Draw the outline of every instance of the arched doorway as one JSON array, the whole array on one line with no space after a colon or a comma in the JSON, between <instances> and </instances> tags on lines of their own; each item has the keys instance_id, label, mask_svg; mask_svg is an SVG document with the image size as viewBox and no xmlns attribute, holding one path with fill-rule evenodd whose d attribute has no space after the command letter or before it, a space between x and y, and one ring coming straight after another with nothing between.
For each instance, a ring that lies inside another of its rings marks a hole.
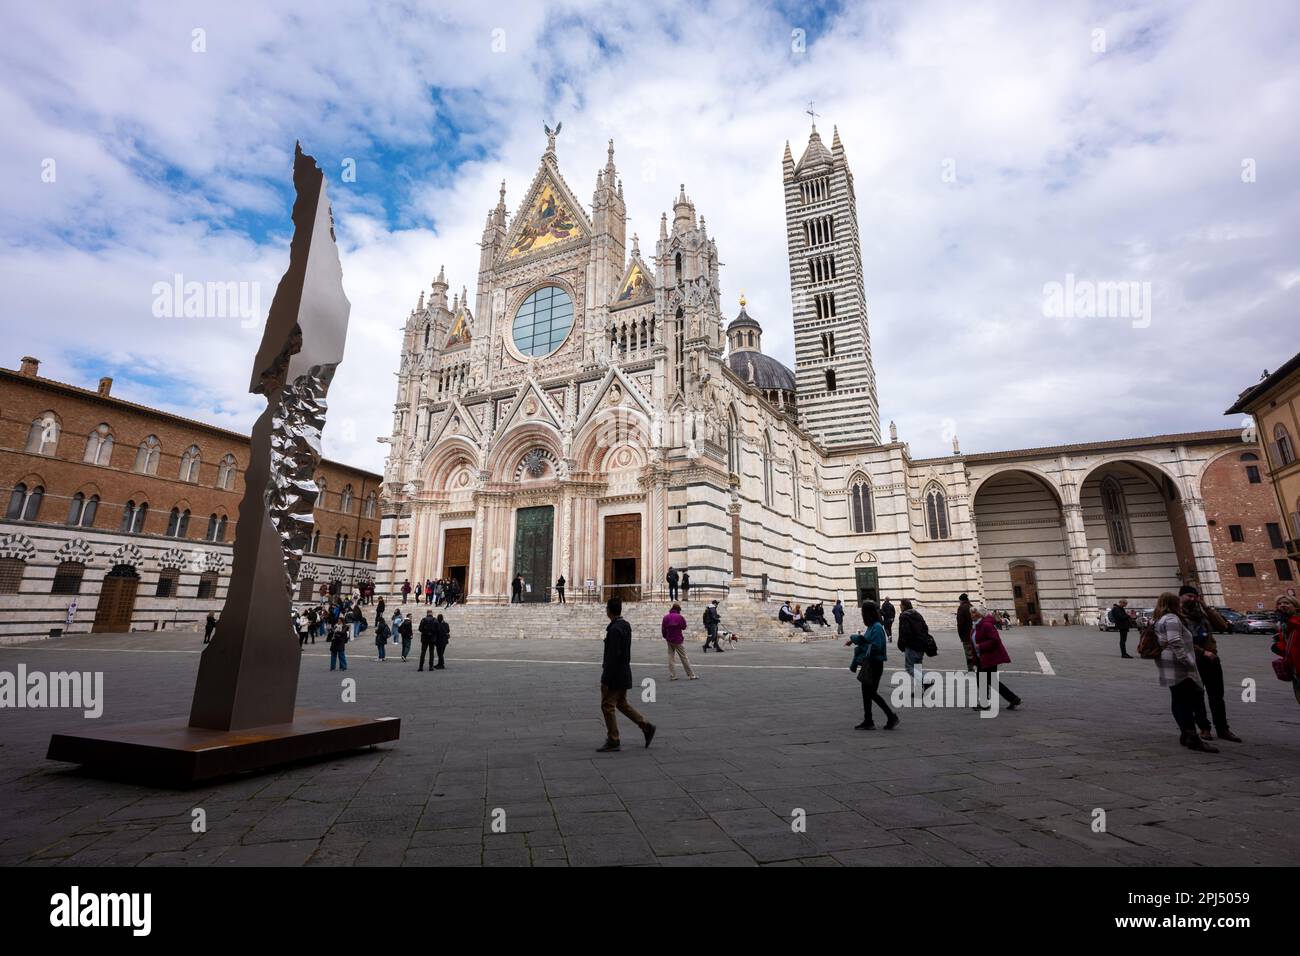
<instances>
[{"instance_id":1,"label":"arched doorway","mask_svg":"<svg viewBox=\"0 0 1300 956\"><path fill-rule=\"evenodd\" d=\"M1060 498L1055 488L1047 480L1029 470L1012 469L992 475L979 486L974 498L973 514L979 549L985 599L990 610L1010 612L1020 624L1037 624L1075 614L1077 604L1069 549Z\"/></svg>"},{"instance_id":2,"label":"arched doorway","mask_svg":"<svg viewBox=\"0 0 1300 956\"><path fill-rule=\"evenodd\" d=\"M140 579L135 567L125 564L120 564L113 567L103 579L92 627L92 632L114 632L129 631L132 620L137 590Z\"/></svg>"}]
</instances>

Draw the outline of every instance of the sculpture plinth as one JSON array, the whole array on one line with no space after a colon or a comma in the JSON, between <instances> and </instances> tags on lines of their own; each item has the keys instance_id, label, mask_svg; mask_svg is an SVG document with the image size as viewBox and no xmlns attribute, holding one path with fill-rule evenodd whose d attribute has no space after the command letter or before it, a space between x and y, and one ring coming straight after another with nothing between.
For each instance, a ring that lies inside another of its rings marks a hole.
<instances>
[{"instance_id":1,"label":"sculpture plinth","mask_svg":"<svg viewBox=\"0 0 1300 956\"><path fill-rule=\"evenodd\" d=\"M266 396L268 405L252 430L250 458L236 531L231 580L215 635L202 654L188 723L160 721L52 737L47 756L139 777L186 783L345 751L398 738L401 720L294 710L302 650L290 622L291 598L303 552L314 527L313 510L319 490L314 482L330 382L343 357L350 306L342 286L342 274L322 170L299 147L295 148L293 231L289 267L277 287L252 373L250 392Z\"/></svg>"}]
</instances>

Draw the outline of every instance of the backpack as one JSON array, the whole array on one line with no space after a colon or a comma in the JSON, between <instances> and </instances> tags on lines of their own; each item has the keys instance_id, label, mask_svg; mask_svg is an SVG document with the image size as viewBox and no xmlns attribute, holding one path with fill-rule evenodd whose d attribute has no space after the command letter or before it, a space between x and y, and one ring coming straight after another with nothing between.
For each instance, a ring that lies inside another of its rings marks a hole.
<instances>
[{"instance_id":1,"label":"backpack","mask_svg":"<svg viewBox=\"0 0 1300 956\"><path fill-rule=\"evenodd\" d=\"M711 608L706 607L703 613L702 622L707 629L711 623Z\"/></svg>"},{"instance_id":2,"label":"backpack","mask_svg":"<svg viewBox=\"0 0 1300 956\"><path fill-rule=\"evenodd\" d=\"M1150 624L1143 629L1137 647L1138 656L1145 659L1157 659L1160 655L1161 649L1154 624Z\"/></svg>"}]
</instances>

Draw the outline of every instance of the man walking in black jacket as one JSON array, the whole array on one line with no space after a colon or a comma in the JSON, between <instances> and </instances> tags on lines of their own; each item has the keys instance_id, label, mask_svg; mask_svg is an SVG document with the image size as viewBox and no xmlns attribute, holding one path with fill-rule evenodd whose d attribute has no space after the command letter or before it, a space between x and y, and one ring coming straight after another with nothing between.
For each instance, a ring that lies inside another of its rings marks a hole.
<instances>
[{"instance_id":1,"label":"man walking in black jacket","mask_svg":"<svg viewBox=\"0 0 1300 956\"><path fill-rule=\"evenodd\" d=\"M643 732L646 748L650 745L657 728L627 702L627 693L633 685L630 663L631 641L631 628L629 623L621 617L622 599L616 596L610 598L607 604L607 615L610 621L606 631L601 679L601 708L607 731L606 742L597 752L620 751L620 741L616 710L632 720Z\"/></svg>"},{"instance_id":2,"label":"man walking in black jacket","mask_svg":"<svg viewBox=\"0 0 1300 956\"><path fill-rule=\"evenodd\" d=\"M886 633L887 638L892 636L892 626L897 612L887 596L880 607L881 622Z\"/></svg>"},{"instance_id":3,"label":"man walking in black jacket","mask_svg":"<svg viewBox=\"0 0 1300 956\"><path fill-rule=\"evenodd\" d=\"M1127 600L1121 600L1114 604L1110 612L1110 619L1118 631L1120 648L1122 658L1132 658L1127 652L1126 645L1127 638L1132 622L1126 608Z\"/></svg>"},{"instance_id":4,"label":"man walking in black jacket","mask_svg":"<svg viewBox=\"0 0 1300 956\"><path fill-rule=\"evenodd\" d=\"M437 629L435 637L435 645L437 653L438 663L433 669L445 669L444 658L444 652L449 641L450 631L449 624L444 620L443 615L439 614L436 620ZM429 659L432 666L432 654Z\"/></svg>"},{"instance_id":5,"label":"man walking in black jacket","mask_svg":"<svg viewBox=\"0 0 1300 956\"><path fill-rule=\"evenodd\" d=\"M423 671L427 653L431 671L434 665L435 644L439 631L439 626L433 615L432 610L427 610L425 618L420 622L419 629L421 640L421 649L418 670Z\"/></svg>"}]
</instances>

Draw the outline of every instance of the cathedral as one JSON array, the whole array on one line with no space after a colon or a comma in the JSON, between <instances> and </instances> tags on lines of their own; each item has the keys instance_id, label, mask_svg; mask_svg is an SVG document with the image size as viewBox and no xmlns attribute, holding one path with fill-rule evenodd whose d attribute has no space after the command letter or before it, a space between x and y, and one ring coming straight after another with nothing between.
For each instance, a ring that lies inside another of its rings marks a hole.
<instances>
[{"instance_id":1,"label":"cathedral","mask_svg":"<svg viewBox=\"0 0 1300 956\"><path fill-rule=\"evenodd\" d=\"M730 601L912 599L921 607L950 607L963 591L1028 623L1095 621L1100 607L1120 598L1148 607L1159 592L1196 580L1212 604L1224 600L1201 487L1211 468L1240 469L1251 448L1231 429L1012 451L963 454L914 459L891 423L882 437L852 172L837 129L828 148L814 125L797 162L787 142L782 162L795 357L794 370L762 351L762 323L777 310L723 297L717 245L684 185L661 220L649 255L631 234L612 140L587 205L561 173L555 131L513 216L502 190L484 225L476 289L451 295L442 269L406 320L382 499L378 584L392 594L405 579L456 578L471 604L506 602L519 575L525 601L552 601L556 579L565 578L570 597L641 599L662 592L669 567L689 571L692 584Z\"/></svg>"}]
</instances>

